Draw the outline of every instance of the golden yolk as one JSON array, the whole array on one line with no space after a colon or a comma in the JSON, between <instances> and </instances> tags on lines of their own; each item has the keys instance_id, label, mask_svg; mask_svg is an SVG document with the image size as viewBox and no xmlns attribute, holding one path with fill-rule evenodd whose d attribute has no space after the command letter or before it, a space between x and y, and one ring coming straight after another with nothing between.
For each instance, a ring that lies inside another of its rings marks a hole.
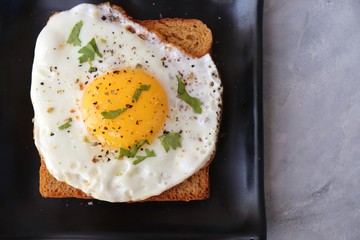
<instances>
[{"instance_id":1,"label":"golden yolk","mask_svg":"<svg viewBox=\"0 0 360 240\"><path fill-rule=\"evenodd\" d=\"M164 89L158 81L143 70L139 69L123 69L110 72L97 78L86 87L82 102L82 116L87 127L102 145L106 145L115 148L129 148L139 141L144 140L152 141L163 127L167 115L168 107L168 103L167 96Z\"/></svg>"}]
</instances>

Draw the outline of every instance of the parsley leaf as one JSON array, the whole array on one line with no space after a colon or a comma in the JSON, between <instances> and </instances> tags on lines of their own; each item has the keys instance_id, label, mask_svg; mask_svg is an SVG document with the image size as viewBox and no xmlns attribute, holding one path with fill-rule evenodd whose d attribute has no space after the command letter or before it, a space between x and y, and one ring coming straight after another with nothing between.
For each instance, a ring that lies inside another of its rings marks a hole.
<instances>
[{"instance_id":1,"label":"parsley leaf","mask_svg":"<svg viewBox=\"0 0 360 240\"><path fill-rule=\"evenodd\" d=\"M95 67L91 66L88 71L90 73L96 72L98 70L97 67Z\"/></svg>"},{"instance_id":2,"label":"parsley leaf","mask_svg":"<svg viewBox=\"0 0 360 240\"><path fill-rule=\"evenodd\" d=\"M101 112L101 116L102 115L104 119L113 119L120 115L122 113L129 109L127 108L123 108L121 109L106 111Z\"/></svg>"},{"instance_id":3,"label":"parsley leaf","mask_svg":"<svg viewBox=\"0 0 360 240\"><path fill-rule=\"evenodd\" d=\"M71 126L70 122L72 122L72 118L69 118L67 122L64 124L58 127L59 130L63 130L69 128Z\"/></svg>"},{"instance_id":4,"label":"parsley leaf","mask_svg":"<svg viewBox=\"0 0 360 240\"><path fill-rule=\"evenodd\" d=\"M184 101L192 107L195 113L201 114L202 112L201 104L202 106L202 104L200 100L196 98L192 97L187 93L185 88L185 84L180 77L176 76L178 83L178 95L180 98L180 99Z\"/></svg>"},{"instance_id":5,"label":"parsley leaf","mask_svg":"<svg viewBox=\"0 0 360 240\"><path fill-rule=\"evenodd\" d=\"M172 132L168 133L167 133L159 137L160 141L166 152L168 152L171 148L175 150L176 148L181 147L182 147L181 142L181 137L180 133Z\"/></svg>"},{"instance_id":6,"label":"parsley leaf","mask_svg":"<svg viewBox=\"0 0 360 240\"><path fill-rule=\"evenodd\" d=\"M153 150L145 149L146 155L147 156L136 156L137 161L136 159L133 163L135 165L141 162L147 158L150 157L155 157L156 155L154 151Z\"/></svg>"},{"instance_id":7,"label":"parsley leaf","mask_svg":"<svg viewBox=\"0 0 360 240\"><path fill-rule=\"evenodd\" d=\"M72 29L68 39L66 43L71 44L75 46L79 46L81 45L81 41L78 37L83 23L81 19L78 23L76 23Z\"/></svg>"},{"instance_id":8,"label":"parsley leaf","mask_svg":"<svg viewBox=\"0 0 360 240\"><path fill-rule=\"evenodd\" d=\"M138 97L139 98L142 91L148 91L150 89L151 85L141 85L140 88L136 89L135 93L133 95L132 100L136 101L134 102L138 101Z\"/></svg>"},{"instance_id":9,"label":"parsley leaf","mask_svg":"<svg viewBox=\"0 0 360 240\"><path fill-rule=\"evenodd\" d=\"M98 47L96 43L94 38L92 38L92 40L79 50L78 53L82 54L82 56L78 58L80 63L83 63L90 60L90 61L94 60L95 56L95 54L99 56L100 57L102 57L102 54L99 52Z\"/></svg>"},{"instance_id":10,"label":"parsley leaf","mask_svg":"<svg viewBox=\"0 0 360 240\"><path fill-rule=\"evenodd\" d=\"M139 148L145 144L149 144L148 140L142 140L138 142L131 147L130 150L124 149L125 148L120 148L120 153L117 159L119 159L124 156L132 158L135 156Z\"/></svg>"}]
</instances>

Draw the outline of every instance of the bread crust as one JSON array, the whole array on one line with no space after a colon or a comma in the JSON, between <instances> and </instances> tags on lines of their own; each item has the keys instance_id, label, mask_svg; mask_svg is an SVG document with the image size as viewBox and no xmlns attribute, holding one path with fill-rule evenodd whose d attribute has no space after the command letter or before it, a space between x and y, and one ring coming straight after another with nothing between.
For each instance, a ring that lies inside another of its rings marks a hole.
<instances>
[{"instance_id":1,"label":"bread crust","mask_svg":"<svg viewBox=\"0 0 360 240\"><path fill-rule=\"evenodd\" d=\"M212 44L212 34L209 28L199 20L195 19L189 19L169 18L158 20L151 20L139 21L135 20L124 11L121 7L107 3L103 3L110 6L114 11L118 11L131 20L138 23L152 32L156 33L161 40L171 44L179 48L184 52L194 57L199 58L210 52ZM203 200L209 198L210 193L209 178L209 164L212 160L216 152L214 152L206 165L197 172L181 183L165 191L159 195L148 198L142 201L180 201ZM59 181L52 176L46 167L45 162L40 152L41 164L39 172L40 180L39 191L43 197L56 198L70 198L93 199L92 197L77 189L63 182Z\"/></svg>"},{"instance_id":2,"label":"bread crust","mask_svg":"<svg viewBox=\"0 0 360 240\"><path fill-rule=\"evenodd\" d=\"M209 184L209 169L208 165L207 165L187 179L181 183L165 191L159 195L150 197L142 201L181 201L200 200L208 198L210 193ZM39 189L40 193L43 197L50 198L70 198L93 199L92 197L86 194L80 190L73 187L69 185L64 182L59 181L52 176L47 169L43 158L41 158L41 164L39 173L40 175L40 185Z\"/></svg>"},{"instance_id":3,"label":"bread crust","mask_svg":"<svg viewBox=\"0 0 360 240\"><path fill-rule=\"evenodd\" d=\"M139 24L144 27L149 31L155 33L162 41L172 45L180 49L184 52L194 57L199 58L211 52L212 42L212 33L210 29L201 21L197 19L169 18L165 18L157 20L145 20L141 21L134 19L125 12L124 9L119 6L111 4L107 2L98 5L107 5L112 9L119 12L124 16L130 20ZM117 21L114 18L113 21Z\"/></svg>"},{"instance_id":4,"label":"bread crust","mask_svg":"<svg viewBox=\"0 0 360 240\"><path fill-rule=\"evenodd\" d=\"M199 58L210 52L212 44L212 34L210 29L203 23L200 20L194 19L164 18L166 19L154 20L147 20L139 22L139 23L150 31L156 33L161 40L167 43L169 43L179 48L183 51L192 56Z\"/></svg>"}]
</instances>

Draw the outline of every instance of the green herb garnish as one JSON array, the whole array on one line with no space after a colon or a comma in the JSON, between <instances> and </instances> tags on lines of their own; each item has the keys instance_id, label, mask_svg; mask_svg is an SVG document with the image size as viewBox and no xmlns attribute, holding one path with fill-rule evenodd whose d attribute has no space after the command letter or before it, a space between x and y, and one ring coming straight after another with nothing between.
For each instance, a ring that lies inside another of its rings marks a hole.
<instances>
[{"instance_id":1,"label":"green herb garnish","mask_svg":"<svg viewBox=\"0 0 360 240\"><path fill-rule=\"evenodd\" d=\"M102 115L104 119L113 119L120 115L122 113L129 109L127 108L123 108L121 109L106 111L101 112L101 116Z\"/></svg>"},{"instance_id":2,"label":"green herb garnish","mask_svg":"<svg viewBox=\"0 0 360 240\"><path fill-rule=\"evenodd\" d=\"M181 142L181 134L179 133L173 132L169 132L171 133L167 133L159 137L160 141L166 152L168 152L171 148L175 150L176 148L181 147L182 147Z\"/></svg>"},{"instance_id":3,"label":"green herb garnish","mask_svg":"<svg viewBox=\"0 0 360 240\"><path fill-rule=\"evenodd\" d=\"M65 123L57 128L60 130L63 130L69 128L71 126L70 122L72 122L72 118L69 118L66 123Z\"/></svg>"},{"instance_id":4,"label":"green herb garnish","mask_svg":"<svg viewBox=\"0 0 360 240\"><path fill-rule=\"evenodd\" d=\"M95 54L99 56L100 57L102 57L102 54L99 52L98 47L96 43L94 38L92 38L92 40L79 50L78 53L82 54L82 56L78 58L80 63L83 63L87 61L91 61L94 60L95 56Z\"/></svg>"},{"instance_id":5,"label":"green herb garnish","mask_svg":"<svg viewBox=\"0 0 360 240\"><path fill-rule=\"evenodd\" d=\"M136 156L137 161L136 159L133 163L135 165L141 162L147 158L150 157L155 157L156 155L154 151L153 150L145 149L146 156Z\"/></svg>"},{"instance_id":6,"label":"green herb garnish","mask_svg":"<svg viewBox=\"0 0 360 240\"><path fill-rule=\"evenodd\" d=\"M91 66L88 71L90 73L96 72L98 70L97 67L95 67Z\"/></svg>"},{"instance_id":7,"label":"green herb garnish","mask_svg":"<svg viewBox=\"0 0 360 240\"><path fill-rule=\"evenodd\" d=\"M132 100L136 101L134 102L138 101L138 97L139 98L141 93L143 92L141 91L148 91L150 89L151 85L141 85L140 88L136 89L135 93L133 95Z\"/></svg>"},{"instance_id":8,"label":"green herb garnish","mask_svg":"<svg viewBox=\"0 0 360 240\"><path fill-rule=\"evenodd\" d=\"M75 46L79 46L81 45L81 41L78 37L83 23L81 19L79 22L75 24L71 31L71 32L67 41L68 44L71 44Z\"/></svg>"},{"instance_id":9,"label":"green herb garnish","mask_svg":"<svg viewBox=\"0 0 360 240\"><path fill-rule=\"evenodd\" d=\"M202 112L201 104L202 106L202 104L200 100L196 98L192 97L187 93L185 88L185 84L180 77L176 76L178 83L178 94L179 98L191 106L195 113L201 114Z\"/></svg>"},{"instance_id":10,"label":"green herb garnish","mask_svg":"<svg viewBox=\"0 0 360 240\"><path fill-rule=\"evenodd\" d=\"M129 150L122 148L120 148L120 153L117 159L119 159L124 156L131 158L135 157L136 154L139 148L145 144L149 144L148 140L142 140L132 146Z\"/></svg>"}]
</instances>

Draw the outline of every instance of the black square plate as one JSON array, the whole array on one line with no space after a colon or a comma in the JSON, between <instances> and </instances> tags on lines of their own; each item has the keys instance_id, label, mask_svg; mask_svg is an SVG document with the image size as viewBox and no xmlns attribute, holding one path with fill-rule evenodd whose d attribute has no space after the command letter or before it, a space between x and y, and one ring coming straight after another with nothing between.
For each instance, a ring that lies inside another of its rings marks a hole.
<instances>
[{"instance_id":1,"label":"black square plate","mask_svg":"<svg viewBox=\"0 0 360 240\"><path fill-rule=\"evenodd\" d=\"M165 202L127 203L113 204L105 202L74 199L45 199L40 196L38 190L38 172L40 161L32 139L32 123L33 111L29 94L30 90L33 55L36 38L52 12L68 9L82 2L71 0L41 0L35 1L13 0L2 0L1 5L0 38L0 67L1 71L0 92L1 167L0 182L0 238L8 237L54 239L195 239L266 239L266 229L263 174L262 81L262 0L212 0L206 1L124 0L111 2L123 7L130 16L139 19L158 19L162 17L197 18L205 22L213 32L214 41L212 53L221 75L224 87L224 107L218 151L210 169L211 183L211 198L205 201L183 202Z\"/></svg>"}]
</instances>

